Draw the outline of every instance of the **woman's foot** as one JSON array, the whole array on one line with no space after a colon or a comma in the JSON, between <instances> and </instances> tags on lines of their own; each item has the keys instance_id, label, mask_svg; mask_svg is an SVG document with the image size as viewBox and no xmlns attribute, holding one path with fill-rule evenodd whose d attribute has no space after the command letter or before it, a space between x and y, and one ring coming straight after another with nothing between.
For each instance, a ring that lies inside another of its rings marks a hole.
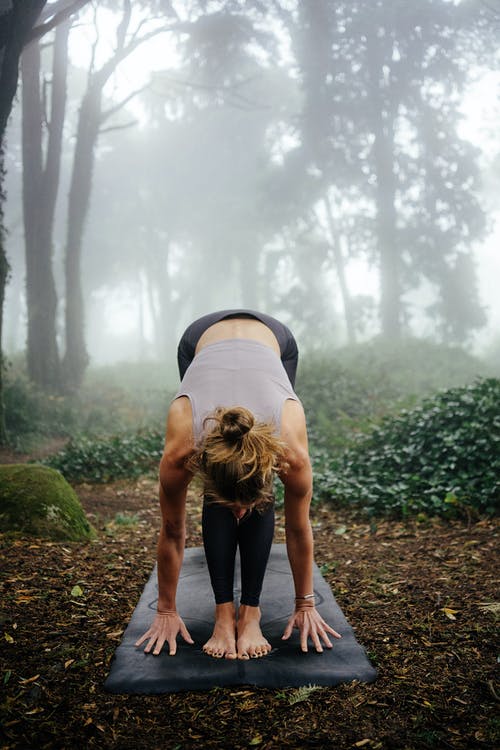
<instances>
[{"instance_id":1,"label":"woman's foot","mask_svg":"<svg viewBox=\"0 0 500 750\"><path fill-rule=\"evenodd\" d=\"M203 652L215 658L237 659L236 642L236 627L234 606L232 602L228 602L220 605L216 605L215 622L213 633L211 637L203 647Z\"/></svg>"},{"instance_id":2,"label":"woman's foot","mask_svg":"<svg viewBox=\"0 0 500 750\"><path fill-rule=\"evenodd\" d=\"M266 655L270 652L272 647L263 635L260 626L260 619L261 615L260 608L247 605L240 605L238 616L237 629L237 655L239 659L259 658Z\"/></svg>"}]
</instances>

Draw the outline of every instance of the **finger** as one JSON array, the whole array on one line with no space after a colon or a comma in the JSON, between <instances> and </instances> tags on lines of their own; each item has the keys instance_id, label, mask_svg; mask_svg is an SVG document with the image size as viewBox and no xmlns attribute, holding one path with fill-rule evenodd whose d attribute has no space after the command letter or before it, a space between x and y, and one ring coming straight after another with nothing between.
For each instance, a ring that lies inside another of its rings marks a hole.
<instances>
[{"instance_id":1,"label":"finger","mask_svg":"<svg viewBox=\"0 0 500 750\"><path fill-rule=\"evenodd\" d=\"M318 653L322 653L323 651L319 637L318 632L316 631L312 631L311 634L311 638L315 647L315 648Z\"/></svg>"},{"instance_id":2,"label":"finger","mask_svg":"<svg viewBox=\"0 0 500 750\"><path fill-rule=\"evenodd\" d=\"M292 632L293 628L293 621L289 621L285 629L284 633L282 637L283 640L287 640L290 636Z\"/></svg>"},{"instance_id":3,"label":"finger","mask_svg":"<svg viewBox=\"0 0 500 750\"><path fill-rule=\"evenodd\" d=\"M327 624L322 621L320 621L322 622L316 625L316 630L318 635L323 642L328 648L329 648L333 647L329 639L324 626Z\"/></svg>"},{"instance_id":4,"label":"finger","mask_svg":"<svg viewBox=\"0 0 500 750\"><path fill-rule=\"evenodd\" d=\"M144 634L136 641L134 645L135 647L139 647L143 642L149 638L151 634L149 630Z\"/></svg>"},{"instance_id":5,"label":"finger","mask_svg":"<svg viewBox=\"0 0 500 750\"><path fill-rule=\"evenodd\" d=\"M175 635L174 637L168 640L169 646L170 646L169 655L172 656L176 654L177 648L177 643Z\"/></svg>"},{"instance_id":6,"label":"finger","mask_svg":"<svg viewBox=\"0 0 500 750\"><path fill-rule=\"evenodd\" d=\"M154 645L156 641L156 636L152 636L149 641L147 645L144 650L145 653L150 653L150 652Z\"/></svg>"},{"instance_id":7,"label":"finger","mask_svg":"<svg viewBox=\"0 0 500 750\"><path fill-rule=\"evenodd\" d=\"M157 640L155 650L154 648L153 655L156 655L155 656L159 655L162 649L166 639L163 637L159 637Z\"/></svg>"},{"instance_id":8,"label":"finger","mask_svg":"<svg viewBox=\"0 0 500 750\"><path fill-rule=\"evenodd\" d=\"M308 625L304 624L303 628L301 630L301 639L300 637L301 645L301 649L304 653L308 651L307 638L308 640L309 629Z\"/></svg>"},{"instance_id":9,"label":"finger","mask_svg":"<svg viewBox=\"0 0 500 750\"><path fill-rule=\"evenodd\" d=\"M181 623L180 631L182 636L185 641L191 644L194 644L194 641L191 636L184 623Z\"/></svg>"},{"instance_id":10,"label":"finger","mask_svg":"<svg viewBox=\"0 0 500 750\"><path fill-rule=\"evenodd\" d=\"M326 623L325 622L323 626L325 630L336 638L342 638L342 635L340 634L332 628Z\"/></svg>"}]
</instances>

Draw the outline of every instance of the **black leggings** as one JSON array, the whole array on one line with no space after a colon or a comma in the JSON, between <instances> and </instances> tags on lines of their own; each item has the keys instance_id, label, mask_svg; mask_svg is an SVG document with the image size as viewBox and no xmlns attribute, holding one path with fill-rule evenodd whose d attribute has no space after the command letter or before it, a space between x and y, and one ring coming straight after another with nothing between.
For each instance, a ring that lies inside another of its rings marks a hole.
<instances>
[{"instance_id":1,"label":"black leggings","mask_svg":"<svg viewBox=\"0 0 500 750\"><path fill-rule=\"evenodd\" d=\"M272 506L261 512L253 510L238 521L230 509L219 504L205 500L203 508L202 523L205 553L216 604L232 602L234 597L233 590L236 549L239 545L241 569L241 589L240 604L258 607L262 585L274 535L274 507Z\"/></svg>"},{"instance_id":2,"label":"black leggings","mask_svg":"<svg viewBox=\"0 0 500 750\"><path fill-rule=\"evenodd\" d=\"M274 535L274 505L261 513L253 509L238 522L232 511L223 505L205 500L203 508L202 529L206 559L216 603L221 604L233 601L234 573L236 550L239 545L241 568L241 591L240 604L258 606L262 585ZM207 328L221 320L233 317L248 317L260 320L274 333L280 346L281 359L293 387L298 359L298 349L291 331L276 319L260 313L248 310L227 310L204 316L190 325L181 338L178 349L178 364L181 379L195 355L196 344Z\"/></svg>"}]
</instances>

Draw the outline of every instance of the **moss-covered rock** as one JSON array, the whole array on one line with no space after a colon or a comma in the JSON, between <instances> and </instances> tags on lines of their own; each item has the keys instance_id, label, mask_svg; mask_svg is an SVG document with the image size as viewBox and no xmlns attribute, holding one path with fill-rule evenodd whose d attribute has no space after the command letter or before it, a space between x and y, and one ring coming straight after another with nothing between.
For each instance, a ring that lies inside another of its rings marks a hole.
<instances>
[{"instance_id":1,"label":"moss-covered rock","mask_svg":"<svg viewBox=\"0 0 500 750\"><path fill-rule=\"evenodd\" d=\"M36 465L0 465L0 532L19 532L23 534L47 538L57 541L67 540L80 541L95 538L95 532L89 523L76 494L72 488L58 471L47 467Z\"/></svg>"}]
</instances>

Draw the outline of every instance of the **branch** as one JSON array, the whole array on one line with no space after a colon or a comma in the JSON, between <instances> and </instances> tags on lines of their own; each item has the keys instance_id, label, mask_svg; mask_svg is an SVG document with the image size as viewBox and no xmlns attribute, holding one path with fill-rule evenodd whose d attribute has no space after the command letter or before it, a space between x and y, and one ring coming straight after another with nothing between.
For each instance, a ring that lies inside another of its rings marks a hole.
<instances>
[{"instance_id":1,"label":"branch","mask_svg":"<svg viewBox=\"0 0 500 750\"><path fill-rule=\"evenodd\" d=\"M127 31L130 24L131 16L131 0L124 0L123 5L123 15L121 20L117 28L116 36L117 42L116 48L116 52L124 49Z\"/></svg>"},{"instance_id":2,"label":"branch","mask_svg":"<svg viewBox=\"0 0 500 750\"><path fill-rule=\"evenodd\" d=\"M113 131L127 129L127 128L135 126L140 121L136 120L133 120L129 122L121 125L111 126L107 128L99 129L99 133L100 135L104 133L112 132Z\"/></svg>"},{"instance_id":3,"label":"branch","mask_svg":"<svg viewBox=\"0 0 500 750\"><path fill-rule=\"evenodd\" d=\"M120 49L116 49L112 56L94 75L100 79L99 85L103 86L120 62L132 53L138 47L142 44L160 33L179 29L178 24L174 26L165 26L147 33L140 37L136 38L131 41L124 47Z\"/></svg>"},{"instance_id":4,"label":"branch","mask_svg":"<svg viewBox=\"0 0 500 750\"><path fill-rule=\"evenodd\" d=\"M105 122L109 117L117 112L123 108L132 98L141 93L149 87L149 83L134 91L130 94L123 100L117 104L105 111L101 112L101 122Z\"/></svg>"},{"instance_id":5,"label":"branch","mask_svg":"<svg viewBox=\"0 0 500 750\"><path fill-rule=\"evenodd\" d=\"M99 41L99 31L97 21L97 6L94 6L93 11L93 23L95 31L95 39L92 45L90 61L89 63L87 81L89 82L94 71L95 60L97 48Z\"/></svg>"},{"instance_id":6,"label":"branch","mask_svg":"<svg viewBox=\"0 0 500 750\"><path fill-rule=\"evenodd\" d=\"M65 7L62 1L57 7L63 7L60 11L51 16L49 20L33 28L27 39L26 44L42 37L56 26L69 17L80 10L84 6L91 0L73 0L73 2ZM50 12L54 13L55 9Z\"/></svg>"}]
</instances>

